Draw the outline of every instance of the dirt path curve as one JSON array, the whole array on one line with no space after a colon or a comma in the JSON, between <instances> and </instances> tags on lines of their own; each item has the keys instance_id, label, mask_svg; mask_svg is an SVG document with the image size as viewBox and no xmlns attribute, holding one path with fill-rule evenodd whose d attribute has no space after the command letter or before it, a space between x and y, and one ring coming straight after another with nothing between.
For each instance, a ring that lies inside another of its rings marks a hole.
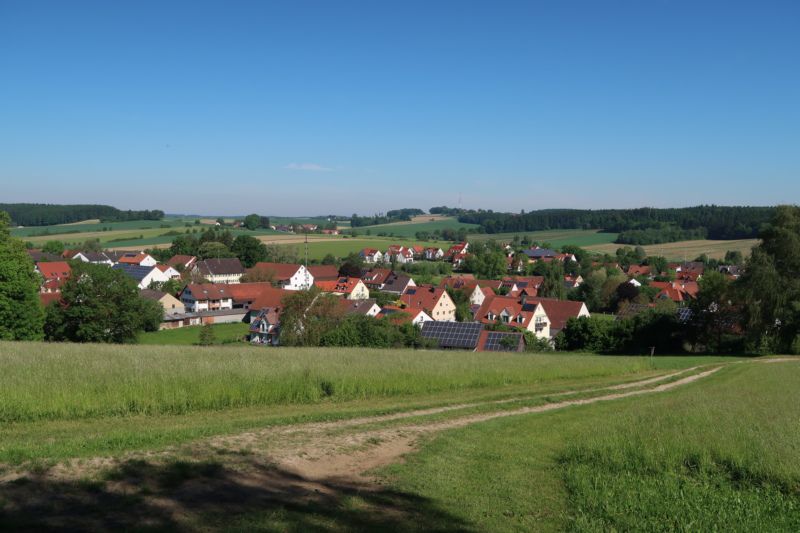
<instances>
[{"instance_id":1,"label":"dirt path curve","mask_svg":"<svg viewBox=\"0 0 800 533\"><path fill-rule=\"evenodd\" d=\"M717 367L649 388L614 393L588 398L569 400L516 409L468 415L430 423L423 422L407 424L385 429L368 430L358 434L350 433L344 437L324 439L309 439L304 446L290 454L277 453L272 457L281 468L308 479L334 479L342 481L364 481L366 471L399 461L407 453L413 451L415 443L421 436L439 431L457 428L498 418L545 412L576 406L668 391L702 379L717 372L721 367ZM688 370L621 386L608 387L612 389L631 388L664 380ZM227 445L235 445L236 440L227 439ZM335 427L337 423L331 423L329 427Z\"/></svg>"}]
</instances>

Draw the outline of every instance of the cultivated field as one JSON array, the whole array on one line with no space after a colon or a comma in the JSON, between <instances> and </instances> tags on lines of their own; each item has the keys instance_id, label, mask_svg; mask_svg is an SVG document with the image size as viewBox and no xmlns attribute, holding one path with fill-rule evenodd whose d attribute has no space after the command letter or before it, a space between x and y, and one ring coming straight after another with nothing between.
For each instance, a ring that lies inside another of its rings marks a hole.
<instances>
[{"instance_id":1,"label":"cultivated field","mask_svg":"<svg viewBox=\"0 0 800 533\"><path fill-rule=\"evenodd\" d=\"M372 234L384 233L388 235L394 235L400 237L408 237L413 238L417 232L426 232L431 233L437 230L451 229L456 230L463 227L468 229L479 227L475 224L460 223L455 217L449 217L437 215L413 216L411 221L402 221L385 224L358 227L351 230L363 235L368 231Z\"/></svg>"},{"instance_id":2,"label":"cultivated field","mask_svg":"<svg viewBox=\"0 0 800 533\"><path fill-rule=\"evenodd\" d=\"M749 256L752 247L758 243L758 239L746 239L742 240L694 240L643 246L648 255L659 255L671 260L691 260L705 253L709 258L723 259L727 251L740 251L745 257ZM613 244L587 246L587 250L615 255L616 250L625 245Z\"/></svg>"},{"instance_id":3,"label":"cultivated field","mask_svg":"<svg viewBox=\"0 0 800 533\"><path fill-rule=\"evenodd\" d=\"M353 530L455 531L658 530L796 531L800 524L800 461L800 361L678 357L617 357L578 355L487 354L398 350L261 349L252 347L128 347L0 343L0 527L15 529L165 529L258 531Z\"/></svg>"},{"instance_id":4,"label":"cultivated field","mask_svg":"<svg viewBox=\"0 0 800 533\"><path fill-rule=\"evenodd\" d=\"M502 242L511 242L515 236L522 238L527 237L532 241L543 243L548 243L552 246L558 248L565 245L574 245L582 247L589 247L593 245L612 243L617 237L617 233L604 233L597 230L585 230L575 229L573 230L549 230L513 233L480 234L470 235L470 240L486 240L490 239Z\"/></svg>"}]
</instances>

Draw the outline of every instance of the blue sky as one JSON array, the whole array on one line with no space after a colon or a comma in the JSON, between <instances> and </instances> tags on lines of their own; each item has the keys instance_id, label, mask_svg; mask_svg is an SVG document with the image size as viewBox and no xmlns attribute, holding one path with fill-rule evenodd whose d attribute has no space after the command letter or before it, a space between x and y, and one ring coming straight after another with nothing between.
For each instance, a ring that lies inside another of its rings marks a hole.
<instances>
[{"instance_id":1,"label":"blue sky","mask_svg":"<svg viewBox=\"0 0 800 533\"><path fill-rule=\"evenodd\" d=\"M0 201L108 203L123 208L159 208L169 212L225 214L256 212L276 215L373 213L394 208L457 204L460 193L464 207L517 211L554 207L582 208L695 205L701 203L761 205L799 201L800 178L800 2L554 0L517 2L364 2L330 1L106 2L7 0L0 2Z\"/></svg>"}]
</instances>

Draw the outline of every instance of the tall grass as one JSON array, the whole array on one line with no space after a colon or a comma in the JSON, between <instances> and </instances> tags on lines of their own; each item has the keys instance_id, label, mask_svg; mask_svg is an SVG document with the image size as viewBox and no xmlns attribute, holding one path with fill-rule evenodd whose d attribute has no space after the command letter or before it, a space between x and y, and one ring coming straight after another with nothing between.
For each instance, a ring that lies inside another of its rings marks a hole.
<instances>
[{"instance_id":1,"label":"tall grass","mask_svg":"<svg viewBox=\"0 0 800 533\"><path fill-rule=\"evenodd\" d=\"M0 422L67 419L135 414L173 414L238 407L362 399L538 383L555 380L623 375L649 370L646 358L561 355L487 354L463 352L349 349L256 349L248 347L121 346L0 342Z\"/></svg>"}]
</instances>

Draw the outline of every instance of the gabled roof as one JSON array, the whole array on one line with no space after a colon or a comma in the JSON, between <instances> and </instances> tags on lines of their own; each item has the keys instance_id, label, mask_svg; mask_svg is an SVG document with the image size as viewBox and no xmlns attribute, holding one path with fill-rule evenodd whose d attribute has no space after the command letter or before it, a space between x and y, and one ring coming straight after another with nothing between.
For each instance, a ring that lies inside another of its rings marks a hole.
<instances>
[{"instance_id":1,"label":"gabled roof","mask_svg":"<svg viewBox=\"0 0 800 533\"><path fill-rule=\"evenodd\" d=\"M521 299L513 296L503 296L495 295L486 298L478 310L475 316L476 320L485 324L504 323L510 326L522 328L528 328L535 314L538 304L534 302L526 301L523 303ZM509 321L505 322L499 318L503 316L507 316Z\"/></svg>"},{"instance_id":2,"label":"gabled roof","mask_svg":"<svg viewBox=\"0 0 800 533\"><path fill-rule=\"evenodd\" d=\"M430 286L420 286L416 287L410 287L400 296L400 300L407 309L421 309L426 311L430 316L440 299L445 298L449 299L449 297L444 289Z\"/></svg>"},{"instance_id":3,"label":"gabled roof","mask_svg":"<svg viewBox=\"0 0 800 533\"><path fill-rule=\"evenodd\" d=\"M628 267L627 274L632 277L641 276L646 276L651 274L651 267L647 265L631 265Z\"/></svg>"},{"instance_id":4,"label":"gabled roof","mask_svg":"<svg viewBox=\"0 0 800 533\"><path fill-rule=\"evenodd\" d=\"M358 278L346 277L342 277L334 280L328 280L316 281L314 282L315 286L325 292L348 294L352 293L358 285L364 283Z\"/></svg>"},{"instance_id":5,"label":"gabled roof","mask_svg":"<svg viewBox=\"0 0 800 533\"><path fill-rule=\"evenodd\" d=\"M369 299L359 300L338 299L340 305L344 310L345 314L353 314L366 315L376 305L376 299L370 297Z\"/></svg>"},{"instance_id":6,"label":"gabled roof","mask_svg":"<svg viewBox=\"0 0 800 533\"><path fill-rule=\"evenodd\" d=\"M119 258L119 263L126 264L138 265L148 257L148 255L143 253L134 254L132 253L127 253Z\"/></svg>"},{"instance_id":7,"label":"gabled roof","mask_svg":"<svg viewBox=\"0 0 800 533\"><path fill-rule=\"evenodd\" d=\"M558 255L557 251L551 249L541 248L532 248L527 250L523 250L523 253L532 259L554 258Z\"/></svg>"},{"instance_id":8,"label":"gabled roof","mask_svg":"<svg viewBox=\"0 0 800 533\"><path fill-rule=\"evenodd\" d=\"M550 321L551 334L561 330L566 326L567 322L570 318L577 318L585 308L585 304L583 302L567 300L562 300L547 298L538 298L530 299L529 297L528 301L532 300L539 303L544 309Z\"/></svg>"},{"instance_id":9,"label":"gabled roof","mask_svg":"<svg viewBox=\"0 0 800 533\"><path fill-rule=\"evenodd\" d=\"M69 277L71 273L70 265L64 261L55 261L51 262L40 262L35 265L39 271L46 280L63 279Z\"/></svg>"},{"instance_id":10,"label":"gabled roof","mask_svg":"<svg viewBox=\"0 0 800 533\"><path fill-rule=\"evenodd\" d=\"M172 267L183 266L185 267L196 261L196 257L189 255L175 255L169 259L166 264Z\"/></svg>"},{"instance_id":11,"label":"gabled roof","mask_svg":"<svg viewBox=\"0 0 800 533\"><path fill-rule=\"evenodd\" d=\"M151 267L128 264L121 262L110 267L116 270L122 270L127 275L137 281L140 282L153 271L155 267Z\"/></svg>"},{"instance_id":12,"label":"gabled roof","mask_svg":"<svg viewBox=\"0 0 800 533\"><path fill-rule=\"evenodd\" d=\"M307 267L309 271L312 275L315 281L334 280L339 279L339 272L337 266L333 265L313 265Z\"/></svg>"},{"instance_id":13,"label":"gabled roof","mask_svg":"<svg viewBox=\"0 0 800 533\"><path fill-rule=\"evenodd\" d=\"M26 251L34 262L50 262L59 261L63 258L57 255L44 252L40 250L31 249Z\"/></svg>"},{"instance_id":14,"label":"gabled roof","mask_svg":"<svg viewBox=\"0 0 800 533\"><path fill-rule=\"evenodd\" d=\"M362 273L361 278L367 285L383 285L392 274L391 269L377 268L367 270Z\"/></svg>"},{"instance_id":15,"label":"gabled roof","mask_svg":"<svg viewBox=\"0 0 800 533\"><path fill-rule=\"evenodd\" d=\"M381 252L378 250L374 248L365 248L360 251L360 255L364 257L371 256Z\"/></svg>"},{"instance_id":16,"label":"gabled roof","mask_svg":"<svg viewBox=\"0 0 800 533\"><path fill-rule=\"evenodd\" d=\"M264 262L259 262L250 270L253 271L269 272L274 273L274 281L287 281L299 271L302 265L298 264Z\"/></svg>"},{"instance_id":17,"label":"gabled roof","mask_svg":"<svg viewBox=\"0 0 800 533\"><path fill-rule=\"evenodd\" d=\"M138 292L140 292L140 296L147 299L157 301L159 301L168 294L160 291L149 289L143 289Z\"/></svg>"},{"instance_id":18,"label":"gabled roof","mask_svg":"<svg viewBox=\"0 0 800 533\"><path fill-rule=\"evenodd\" d=\"M515 332L504 332L485 330L480 333L476 349L476 351L483 352L520 352L524 350L525 345L524 334Z\"/></svg>"},{"instance_id":19,"label":"gabled roof","mask_svg":"<svg viewBox=\"0 0 800 533\"><path fill-rule=\"evenodd\" d=\"M389 292L403 293L413 282L412 278L405 274L393 272L386 281L382 290Z\"/></svg>"},{"instance_id":20,"label":"gabled roof","mask_svg":"<svg viewBox=\"0 0 800 533\"><path fill-rule=\"evenodd\" d=\"M196 262L196 267L201 275L229 275L244 274L244 269L238 258L219 258L217 259L208 259Z\"/></svg>"}]
</instances>

